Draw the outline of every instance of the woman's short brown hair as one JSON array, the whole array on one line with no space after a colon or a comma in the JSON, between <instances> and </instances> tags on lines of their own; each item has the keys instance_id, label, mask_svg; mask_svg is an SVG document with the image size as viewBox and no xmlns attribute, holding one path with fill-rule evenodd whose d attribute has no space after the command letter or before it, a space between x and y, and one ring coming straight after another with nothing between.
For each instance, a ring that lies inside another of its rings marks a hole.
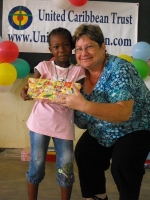
<instances>
[{"instance_id":1,"label":"woman's short brown hair","mask_svg":"<svg viewBox=\"0 0 150 200\"><path fill-rule=\"evenodd\" d=\"M73 36L73 40L75 44L77 40L78 41L81 37L85 35L89 37L92 40L98 43L100 47L104 42L104 37L103 33L101 29L98 25L90 24L83 24L79 26L78 26L75 31Z\"/></svg>"}]
</instances>

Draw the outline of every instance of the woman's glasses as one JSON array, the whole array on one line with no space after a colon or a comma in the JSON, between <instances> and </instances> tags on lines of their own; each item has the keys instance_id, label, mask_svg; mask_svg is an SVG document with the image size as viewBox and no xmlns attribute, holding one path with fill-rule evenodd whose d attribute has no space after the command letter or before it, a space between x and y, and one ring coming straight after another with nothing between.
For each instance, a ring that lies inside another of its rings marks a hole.
<instances>
[{"instance_id":1,"label":"woman's glasses","mask_svg":"<svg viewBox=\"0 0 150 200\"><path fill-rule=\"evenodd\" d=\"M74 50L76 54L81 54L84 49L86 52L89 52L94 50L96 46L100 46L98 44L96 45L90 45L83 48L79 47L75 48L75 50Z\"/></svg>"}]
</instances>

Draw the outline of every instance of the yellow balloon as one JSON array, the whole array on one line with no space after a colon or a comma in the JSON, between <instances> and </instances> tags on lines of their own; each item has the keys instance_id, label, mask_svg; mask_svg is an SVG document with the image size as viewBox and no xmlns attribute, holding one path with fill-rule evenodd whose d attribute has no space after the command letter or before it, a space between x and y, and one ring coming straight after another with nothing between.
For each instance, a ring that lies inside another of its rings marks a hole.
<instances>
[{"instance_id":1,"label":"yellow balloon","mask_svg":"<svg viewBox=\"0 0 150 200\"><path fill-rule=\"evenodd\" d=\"M128 61L128 62L132 62L133 60L134 59L130 56L125 54L120 54L118 57Z\"/></svg>"},{"instance_id":2,"label":"yellow balloon","mask_svg":"<svg viewBox=\"0 0 150 200\"><path fill-rule=\"evenodd\" d=\"M15 68L12 64L8 63L0 63L0 85L5 86L11 85L16 79L17 77L17 72Z\"/></svg>"}]
</instances>

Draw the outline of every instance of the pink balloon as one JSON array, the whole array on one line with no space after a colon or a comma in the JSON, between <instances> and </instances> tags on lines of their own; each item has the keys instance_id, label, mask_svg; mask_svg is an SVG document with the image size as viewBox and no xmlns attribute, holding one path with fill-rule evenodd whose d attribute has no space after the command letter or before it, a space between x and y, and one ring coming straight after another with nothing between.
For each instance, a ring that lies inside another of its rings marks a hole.
<instances>
[{"instance_id":1,"label":"pink balloon","mask_svg":"<svg viewBox=\"0 0 150 200\"><path fill-rule=\"evenodd\" d=\"M77 6L81 6L85 5L88 1L89 0L69 0L72 5Z\"/></svg>"},{"instance_id":2,"label":"pink balloon","mask_svg":"<svg viewBox=\"0 0 150 200\"><path fill-rule=\"evenodd\" d=\"M19 54L19 50L18 47L14 42L10 41L4 41L0 43L0 62L8 62L6 63L12 62L16 60Z\"/></svg>"}]
</instances>

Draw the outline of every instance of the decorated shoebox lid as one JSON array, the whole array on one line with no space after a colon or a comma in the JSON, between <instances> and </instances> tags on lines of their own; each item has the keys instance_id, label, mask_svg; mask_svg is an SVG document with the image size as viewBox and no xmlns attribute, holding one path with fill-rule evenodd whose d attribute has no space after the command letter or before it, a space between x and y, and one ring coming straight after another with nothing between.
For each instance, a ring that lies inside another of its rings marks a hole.
<instances>
[{"instance_id":1,"label":"decorated shoebox lid","mask_svg":"<svg viewBox=\"0 0 150 200\"><path fill-rule=\"evenodd\" d=\"M60 93L67 94L73 94L73 90L72 85L73 83L80 91L81 85L80 83L69 82L59 81L52 81L48 79L41 79L33 78L29 78L28 81L29 88L28 89L28 94L30 97L31 98L42 99L55 100L56 98L56 94Z\"/></svg>"}]
</instances>

